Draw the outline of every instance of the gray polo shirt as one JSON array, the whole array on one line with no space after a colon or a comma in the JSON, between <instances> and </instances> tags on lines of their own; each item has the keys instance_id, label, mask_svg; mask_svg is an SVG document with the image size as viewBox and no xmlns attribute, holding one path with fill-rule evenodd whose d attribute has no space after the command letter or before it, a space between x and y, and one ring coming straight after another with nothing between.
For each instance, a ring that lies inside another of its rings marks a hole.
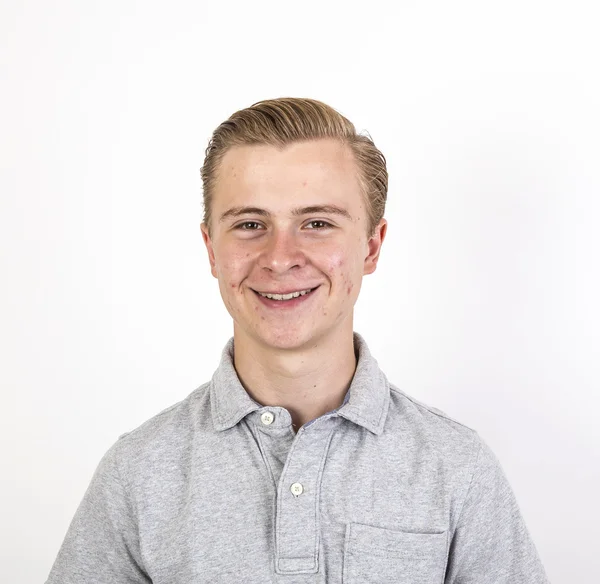
<instances>
[{"instance_id":1,"label":"gray polo shirt","mask_svg":"<svg viewBox=\"0 0 600 584\"><path fill-rule=\"evenodd\" d=\"M121 436L102 458L72 521L46 584L198 584L202 583L293 584L536 584L548 581L499 461L475 431L414 399L389 383L360 335L354 334L357 368L343 405L293 431L289 412L281 407L261 406L247 395L233 367L233 338L228 342L212 380L132 431Z\"/></svg>"}]
</instances>

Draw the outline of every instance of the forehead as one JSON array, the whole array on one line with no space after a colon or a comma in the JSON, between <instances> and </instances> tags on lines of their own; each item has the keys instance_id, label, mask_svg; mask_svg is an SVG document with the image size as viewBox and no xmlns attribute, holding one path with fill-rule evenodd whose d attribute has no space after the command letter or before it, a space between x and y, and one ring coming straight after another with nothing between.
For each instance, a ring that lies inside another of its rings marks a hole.
<instances>
[{"instance_id":1,"label":"forehead","mask_svg":"<svg viewBox=\"0 0 600 584\"><path fill-rule=\"evenodd\" d=\"M267 200L273 197L282 202L296 203L298 195L305 199L326 197L337 203L345 201L348 206L361 201L355 201L357 194L360 200L360 184L358 180L358 167L350 147L337 140L325 139L293 143L282 148L268 145L254 145L234 146L225 153L218 170L213 203L218 206L231 204L258 197Z\"/></svg>"}]
</instances>

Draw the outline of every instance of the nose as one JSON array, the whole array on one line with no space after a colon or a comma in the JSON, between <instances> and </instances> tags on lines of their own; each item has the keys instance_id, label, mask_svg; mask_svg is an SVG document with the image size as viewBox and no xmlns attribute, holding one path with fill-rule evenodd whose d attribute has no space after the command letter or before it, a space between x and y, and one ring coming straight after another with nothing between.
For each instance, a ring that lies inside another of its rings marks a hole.
<instances>
[{"instance_id":1,"label":"nose","mask_svg":"<svg viewBox=\"0 0 600 584\"><path fill-rule=\"evenodd\" d=\"M265 240L265 245L260 254L259 259L259 264L260 268L276 273L284 273L291 269L304 266L306 262L305 256L294 234L283 230L273 230Z\"/></svg>"}]
</instances>

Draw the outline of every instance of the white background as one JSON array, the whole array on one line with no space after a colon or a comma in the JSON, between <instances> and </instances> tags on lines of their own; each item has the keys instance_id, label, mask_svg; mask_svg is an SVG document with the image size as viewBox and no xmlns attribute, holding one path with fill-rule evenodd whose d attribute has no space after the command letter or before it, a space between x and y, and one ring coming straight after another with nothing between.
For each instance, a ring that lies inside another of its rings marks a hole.
<instances>
[{"instance_id":1,"label":"white background","mask_svg":"<svg viewBox=\"0 0 600 584\"><path fill-rule=\"evenodd\" d=\"M2 582L34 584L45 580L74 513L103 453L123 434L184 397L210 378L233 327L211 276L199 229L202 208L199 170L211 131L234 111L266 98L301 95L326 101L371 135L389 161L388 235L377 272L365 278L354 321L390 380L408 393L476 429L495 451L512 485L552 584L592 584L600 581L598 545L599 493L600 283L599 255L600 133L599 24L591 3L517 0L498 2L282 2L2 1L0 16L0 350L1 418L0 545Z\"/></svg>"}]
</instances>

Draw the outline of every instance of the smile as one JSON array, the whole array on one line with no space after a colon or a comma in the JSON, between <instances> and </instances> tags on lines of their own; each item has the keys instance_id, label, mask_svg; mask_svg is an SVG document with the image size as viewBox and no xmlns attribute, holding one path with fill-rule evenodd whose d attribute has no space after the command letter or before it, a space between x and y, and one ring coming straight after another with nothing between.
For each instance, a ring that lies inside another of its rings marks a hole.
<instances>
[{"instance_id":1,"label":"smile","mask_svg":"<svg viewBox=\"0 0 600 584\"><path fill-rule=\"evenodd\" d=\"M277 300L290 300L290 299L305 295L309 293L314 289L308 289L289 293L283 294L271 293L267 293L257 292L262 296L270 299Z\"/></svg>"},{"instance_id":2,"label":"smile","mask_svg":"<svg viewBox=\"0 0 600 584\"><path fill-rule=\"evenodd\" d=\"M320 286L286 293L280 293L260 292L253 290L263 305L273 308L278 307L294 307L300 303L304 303L308 298L312 297L312 293Z\"/></svg>"}]
</instances>

